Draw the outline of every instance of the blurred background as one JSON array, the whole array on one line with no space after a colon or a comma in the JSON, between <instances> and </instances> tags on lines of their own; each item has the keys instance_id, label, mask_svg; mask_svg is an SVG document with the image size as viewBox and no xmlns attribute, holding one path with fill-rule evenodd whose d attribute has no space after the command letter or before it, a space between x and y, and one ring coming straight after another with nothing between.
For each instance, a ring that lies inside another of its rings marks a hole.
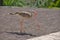
<instances>
[{"instance_id":1,"label":"blurred background","mask_svg":"<svg viewBox=\"0 0 60 40\"><path fill-rule=\"evenodd\" d=\"M24 7L28 6L31 7L44 8L54 8L52 7L59 8L60 6L60 0L0 0L0 6L13 6Z\"/></svg>"}]
</instances>

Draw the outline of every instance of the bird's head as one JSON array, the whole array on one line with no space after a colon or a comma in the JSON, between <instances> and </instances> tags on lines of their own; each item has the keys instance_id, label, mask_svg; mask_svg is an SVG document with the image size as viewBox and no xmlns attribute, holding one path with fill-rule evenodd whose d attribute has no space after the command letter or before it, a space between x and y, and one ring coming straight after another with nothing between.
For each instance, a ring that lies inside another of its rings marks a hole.
<instances>
[{"instance_id":1,"label":"bird's head","mask_svg":"<svg viewBox=\"0 0 60 40\"><path fill-rule=\"evenodd\" d=\"M32 10L34 18L35 17L39 14L38 13L36 10Z\"/></svg>"}]
</instances>

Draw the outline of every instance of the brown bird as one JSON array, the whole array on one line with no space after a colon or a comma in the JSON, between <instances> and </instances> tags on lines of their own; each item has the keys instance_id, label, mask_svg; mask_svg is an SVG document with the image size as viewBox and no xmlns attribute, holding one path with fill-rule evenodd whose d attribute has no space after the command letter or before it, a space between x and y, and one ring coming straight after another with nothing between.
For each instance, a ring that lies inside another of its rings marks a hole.
<instances>
[{"instance_id":1,"label":"brown bird","mask_svg":"<svg viewBox=\"0 0 60 40\"><path fill-rule=\"evenodd\" d=\"M35 15L34 16L38 15L37 14L37 12L35 11L31 12L33 13L25 11L20 11L22 12L10 13L12 15L16 15L16 14L20 16L21 17L22 17L21 21L20 22L20 31L21 33L25 32L23 25L24 20L26 19L26 20L32 17L34 12Z\"/></svg>"}]
</instances>

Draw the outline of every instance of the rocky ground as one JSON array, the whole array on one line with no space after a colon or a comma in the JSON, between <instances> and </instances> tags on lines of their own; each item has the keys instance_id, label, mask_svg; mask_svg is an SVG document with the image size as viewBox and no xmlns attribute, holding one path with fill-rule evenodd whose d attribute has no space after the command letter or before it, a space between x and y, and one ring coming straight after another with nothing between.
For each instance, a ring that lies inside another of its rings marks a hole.
<instances>
[{"instance_id":1,"label":"rocky ground","mask_svg":"<svg viewBox=\"0 0 60 40\"><path fill-rule=\"evenodd\" d=\"M27 7L23 8L15 7L4 7L0 6L0 40L35 40L33 39L39 40L60 40L60 9L52 9L38 8L33 8ZM31 13L31 10L36 10L38 14L36 18L35 19L34 21L34 17L33 17L29 19L28 19L24 22L25 32L24 34L20 34L19 27L20 29L20 22L21 18L18 16L14 15L10 15L7 13L13 13L23 11L30 11ZM38 31L38 27L40 27L39 29ZM39 23L40 26L38 26ZM55 38L56 39L54 39L54 38Z\"/></svg>"}]
</instances>

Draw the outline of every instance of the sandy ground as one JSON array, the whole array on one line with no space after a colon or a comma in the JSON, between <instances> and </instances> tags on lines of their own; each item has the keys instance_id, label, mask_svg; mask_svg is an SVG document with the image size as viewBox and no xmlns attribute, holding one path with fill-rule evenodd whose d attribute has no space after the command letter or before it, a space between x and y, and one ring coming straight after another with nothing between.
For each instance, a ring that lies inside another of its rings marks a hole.
<instances>
[{"instance_id":1,"label":"sandy ground","mask_svg":"<svg viewBox=\"0 0 60 40\"><path fill-rule=\"evenodd\" d=\"M40 38L41 36L45 36L46 37L46 35L52 34L52 33L56 33L57 32L60 33L60 9L29 8L31 7L19 8L19 7L2 7L2 6L0 6L0 40L29 40L30 39L32 40L33 38L36 38L39 37ZM19 34L20 32L19 28L20 28L20 20L22 19L19 16L16 16L16 15L10 15L8 13L15 13L15 12L20 12L20 11L31 11L31 10L36 10L38 13L37 17L35 18L35 20L33 19L34 17L32 17L32 18L28 19L24 22L25 32L24 34ZM39 28L40 27L38 31L38 24L40 24ZM57 39L56 40L58 40L58 39L60 40L60 39L59 39L60 38L60 35L59 38L56 37ZM44 39L44 37L41 40ZM53 38L52 40L54 40ZM48 37L47 37L48 38ZM38 40L38 39L37 39ZM49 40L49 39L48 40Z\"/></svg>"}]
</instances>

